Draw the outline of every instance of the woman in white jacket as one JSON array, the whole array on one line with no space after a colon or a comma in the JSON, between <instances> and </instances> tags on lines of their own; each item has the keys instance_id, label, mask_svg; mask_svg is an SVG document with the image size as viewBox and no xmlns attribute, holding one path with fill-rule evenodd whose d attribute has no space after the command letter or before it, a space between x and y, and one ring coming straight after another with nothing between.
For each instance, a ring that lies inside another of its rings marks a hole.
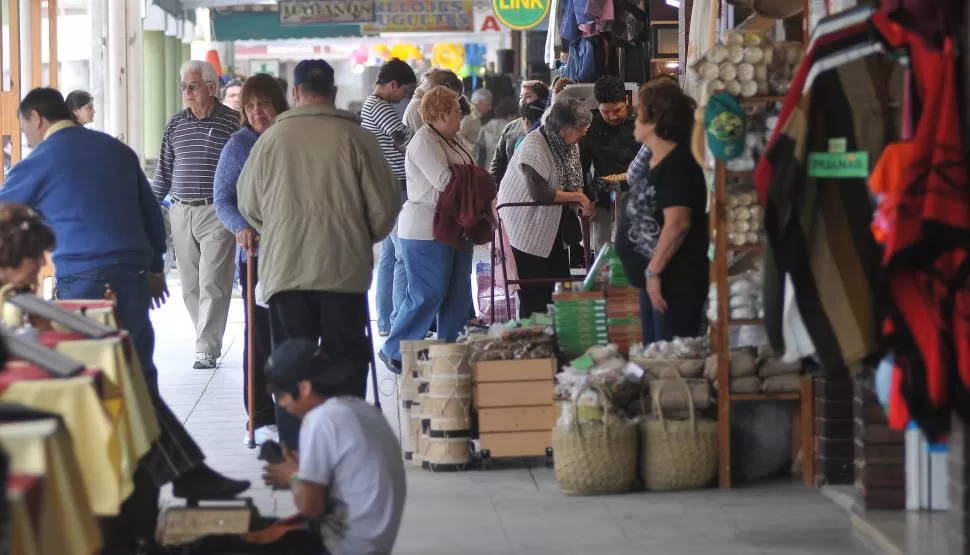
<instances>
[{"instance_id":1,"label":"woman in white jacket","mask_svg":"<svg viewBox=\"0 0 970 555\"><path fill-rule=\"evenodd\" d=\"M404 301L379 356L394 373L401 373L400 341L424 339L433 321L437 321L438 339L453 343L468 320L472 304L471 287L472 248L458 249L434 240L433 223L438 197L451 182L453 166L475 164L459 135L460 124L462 116L457 93L445 86L438 86L425 93L421 99L420 114L425 124L415 134L407 148L405 159L407 183L407 200L399 216L398 227L408 286Z\"/></svg>"}]
</instances>

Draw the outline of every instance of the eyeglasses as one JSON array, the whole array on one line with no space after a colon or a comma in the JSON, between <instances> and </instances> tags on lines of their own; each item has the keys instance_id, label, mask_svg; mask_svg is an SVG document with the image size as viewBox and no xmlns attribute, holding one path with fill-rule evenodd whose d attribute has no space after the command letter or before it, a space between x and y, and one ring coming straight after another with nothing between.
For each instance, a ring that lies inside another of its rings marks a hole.
<instances>
[{"instance_id":1,"label":"eyeglasses","mask_svg":"<svg viewBox=\"0 0 970 555\"><path fill-rule=\"evenodd\" d=\"M193 93L206 86L198 83L186 83L182 82L184 83L180 83L180 90L184 92L187 90Z\"/></svg>"}]
</instances>

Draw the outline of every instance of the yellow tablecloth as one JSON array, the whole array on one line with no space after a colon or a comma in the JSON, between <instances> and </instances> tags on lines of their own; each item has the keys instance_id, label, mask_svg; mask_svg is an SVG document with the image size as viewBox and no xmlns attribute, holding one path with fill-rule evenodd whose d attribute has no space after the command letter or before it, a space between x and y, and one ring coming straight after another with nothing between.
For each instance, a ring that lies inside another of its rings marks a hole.
<instances>
[{"instance_id":1,"label":"yellow tablecloth","mask_svg":"<svg viewBox=\"0 0 970 555\"><path fill-rule=\"evenodd\" d=\"M157 418L137 356L126 357L125 344L130 347L129 352L134 353L129 337L125 335L120 337L97 340L70 340L57 343L57 351L83 364L88 368L101 370L104 377L102 396L108 413L116 427L120 444L119 474L124 478L122 493L125 498L134 486L130 479L141 457L148 452L153 442L158 439L160 432Z\"/></svg>"},{"instance_id":2,"label":"yellow tablecloth","mask_svg":"<svg viewBox=\"0 0 970 555\"><path fill-rule=\"evenodd\" d=\"M80 482L84 485L94 513L103 516L117 516L122 502L132 490L130 474L122 478L120 472L120 442L116 427L116 419L110 418L94 388L92 378L81 377L45 380L24 380L13 383L0 394L0 401L19 404L61 415L73 439L73 451L80 469Z\"/></svg>"},{"instance_id":3,"label":"yellow tablecloth","mask_svg":"<svg viewBox=\"0 0 970 555\"><path fill-rule=\"evenodd\" d=\"M54 418L34 421L0 424L0 444L10 459L10 473L43 476L40 522L33 522L22 498L15 497L10 500L11 512L11 546L13 555L89 555L98 551L102 546L100 531L90 503L75 453L76 448L66 430Z\"/></svg>"}]
</instances>

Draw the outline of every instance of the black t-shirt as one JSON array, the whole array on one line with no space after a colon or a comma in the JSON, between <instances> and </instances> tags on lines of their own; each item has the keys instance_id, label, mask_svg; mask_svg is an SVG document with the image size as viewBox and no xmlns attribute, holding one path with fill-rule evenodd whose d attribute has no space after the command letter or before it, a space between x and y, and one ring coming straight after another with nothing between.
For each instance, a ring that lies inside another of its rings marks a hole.
<instances>
[{"instance_id":1,"label":"black t-shirt","mask_svg":"<svg viewBox=\"0 0 970 555\"><path fill-rule=\"evenodd\" d=\"M696 285L709 281L707 252L709 239L706 210L707 200L707 188L703 171L694 158L687 144L681 143L654 168L648 170L645 184L631 184L631 190L624 196L622 213L615 246L631 282L636 287L645 287L645 271L655 251L664 223L664 209L681 206L691 208L691 225L686 238L662 273L662 279L665 286L677 283Z\"/></svg>"},{"instance_id":2,"label":"black t-shirt","mask_svg":"<svg viewBox=\"0 0 970 555\"><path fill-rule=\"evenodd\" d=\"M640 149L640 144L634 139L635 115L631 109L628 119L619 125L612 125L606 122L598 111L594 112L593 120L587 133L580 145L582 163L584 172L588 173L592 166L597 178L624 173ZM586 188L586 194L602 207L612 206L612 201L609 193L596 194L596 189L591 186Z\"/></svg>"}]
</instances>

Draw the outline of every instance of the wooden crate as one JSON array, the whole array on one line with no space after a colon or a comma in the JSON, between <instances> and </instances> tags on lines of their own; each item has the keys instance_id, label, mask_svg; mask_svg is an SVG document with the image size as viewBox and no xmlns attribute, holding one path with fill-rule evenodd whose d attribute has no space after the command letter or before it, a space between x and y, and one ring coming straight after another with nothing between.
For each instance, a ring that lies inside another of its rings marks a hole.
<instances>
[{"instance_id":1,"label":"wooden crate","mask_svg":"<svg viewBox=\"0 0 970 555\"><path fill-rule=\"evenodd\" d=\"M491 361L477 363L473 369L474 401L478 414L479 441L483 462L487 465L489 459L505 457L538 457L551 455L551 430L555 422L555 414L553 401L554 379L557 363L554 359Z\"/></svg>"},{"instance_id":2,"label":"wooden crate","mask_svg":"<svg viewBox=\"0 0 970 555\"><path fill-rule=\"evenodd\" d=\"M162 545L178 545L190 542L207 535L232 534L244 534L249 532L253 511L251 506L201 506L199 507L177 507L168 509L160 521L159 538Z\"/></svg>"}]
</instances>

